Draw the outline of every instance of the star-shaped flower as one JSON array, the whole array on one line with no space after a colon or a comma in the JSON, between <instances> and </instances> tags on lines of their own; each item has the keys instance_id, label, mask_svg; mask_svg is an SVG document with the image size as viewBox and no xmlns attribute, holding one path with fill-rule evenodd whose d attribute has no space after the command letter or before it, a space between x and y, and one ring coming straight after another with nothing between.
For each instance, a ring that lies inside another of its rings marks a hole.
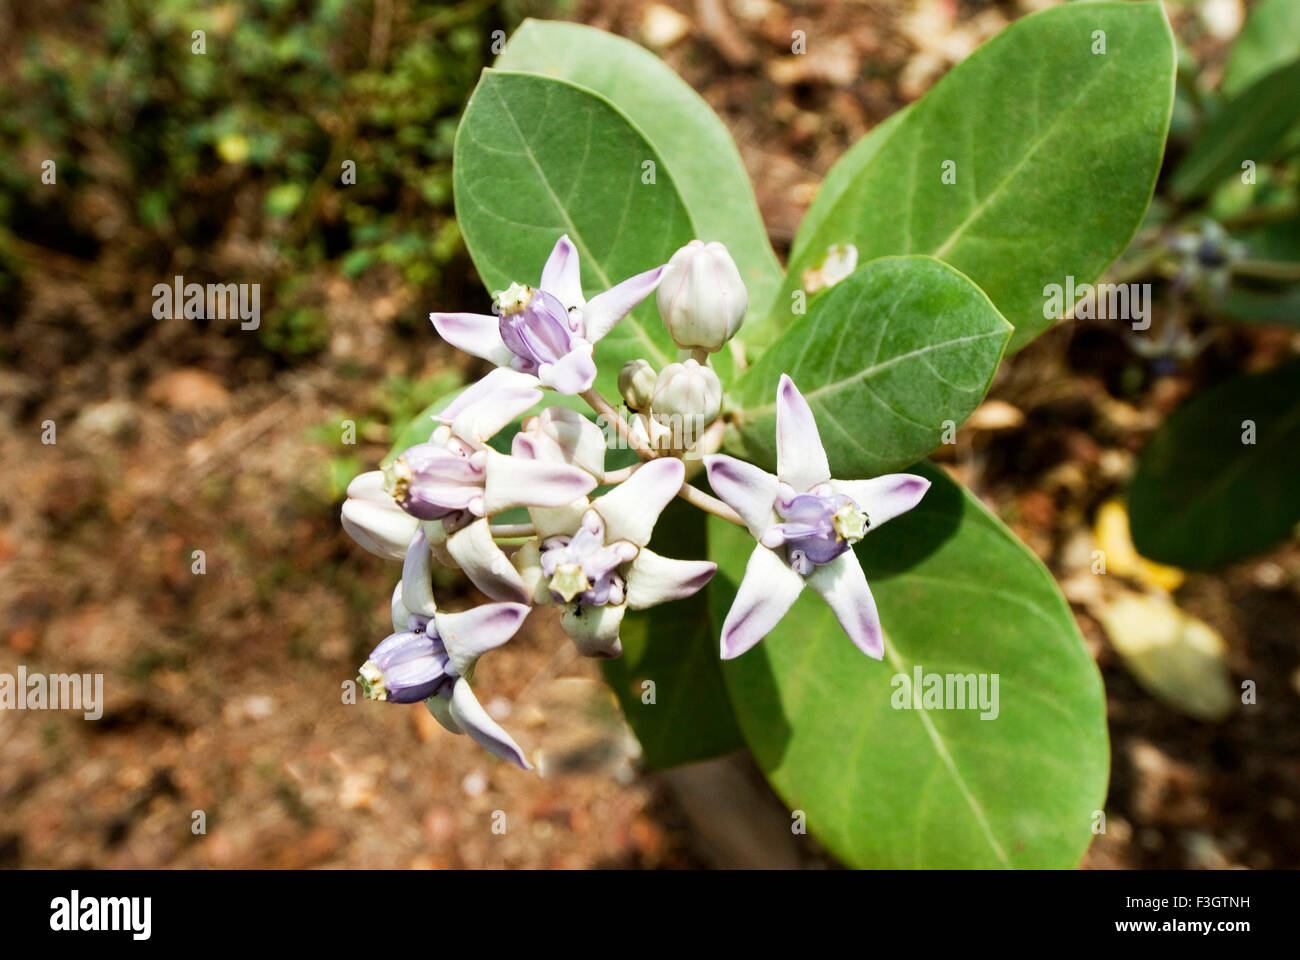
<instances>
[{"instance_id":1,"label":"star-shaped flower","mask_svg":"<svg viewBox=\"0 0 1300 960\"><path fill-rule=\"evenodd\" d=\"M423 530L431 548L448 555L480 590L497 601L526 601L528 594L525 585L491 535L488 517L515 507L560 507L593 490L597 479L588 471L566 463L502 454L488 446L487 440L542 398L533 378L508 369L497 369L461 393L437 418L442 422L427 442L411 447L384 468L385 486L402 510L424 521Z\"/></svg>"},{"instance_id":2,"label":"star-shaped flower","mask_svg":"<svg viewBox=\"0 0 1300 960\"><path fill-rule=\"evenodd\" d=\"M492 753L525 769L532 769L516 741L487 714L472 691L469 680L479 656L512 638L531 608L520 603L489 603L461 613L439 613L432 592L428 548L423 531L417 531L392 600L393 633L376 647L361 668L359 679L368 698L403 703L422 701L448 731L467 734Z\"/></svg>"},{"instance_id":3,"label":"star-shaped flower","mask_svg":"<svg viewBox=\"0 0 1300 960\"><path fill-rule=\"evenodd\" d=\"M883 658L883 638L876 605L852 546L871 530L915 506L930 486L928 479L910 474L891 474L868 480L833 480L811 408L788 376L782 374L777 395L777 476L728 455L704 457L713 491L737 511L758 543L752 553L735 599L722 627L721 658L729 660L747 651L772 630L797 599L806 582L824 598L853 643L872 658Z\"/></svg>"},{"instance_id":4,"label":"star-shaped flower","mask_svg":"<svg viewBox=\"0 0 1300 960\"><path fill-rule=\"evenodd\" d=\"M596 377L593 346L658 286L664 266L635 275L587 301L582 294L578 250L566 234L558 240L543 269L537 289L516 283L494 295L497 314L431 313L430 317L439 335L463 351L535 377L542 384L564 394L580 394L591 388Z\"/></svg>"},{"instance_id":5,"label":"star-shaped flower","mask_svg":"<svg viewBox=\"0 0 1300 960\"><path fill-rule=\"evenodd\" d=\"M561 509L530 509L539 537L520 548L513 559L526 581L532 586L534 602L563 607L562 625L585 656L616 657L622 652L619 633L625 612L689 596L706 585L717 569L712 562L674 559L661 556L647 548L656 521L685 481L682 461L665 457L645 463L612 491L590 502L584 497Z\"/></svg>"}]
</instances>

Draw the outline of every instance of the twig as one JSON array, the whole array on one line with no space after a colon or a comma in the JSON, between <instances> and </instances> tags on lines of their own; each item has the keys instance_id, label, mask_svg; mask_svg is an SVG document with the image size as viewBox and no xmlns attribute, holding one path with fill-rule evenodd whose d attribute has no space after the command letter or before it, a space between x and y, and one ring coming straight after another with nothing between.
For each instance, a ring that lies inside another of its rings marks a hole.
<instances>
[{"instance_id":1,"label":"twig","mask_svg":"<svg viewBox=\"0 0 1300 960\"><path fill-rule=\"evenodd\" d=\"M694 487L688 483L684 483L677 493L678 497L707 512L727 520L742 527L747 526L739 514L724 502Z\"/></svg>"},{"instance_id":2,"label":"twig","mask_svg":"<svg viewBox=\"0 0 1300 960\"><path fill-rule=\"evenodd\" d=\"M633 434L627 423L613 407L594 387L580 395L600 416L615 427L623 441L644 460L656 459L658 455Z\"/></svg>"}]
</instances>

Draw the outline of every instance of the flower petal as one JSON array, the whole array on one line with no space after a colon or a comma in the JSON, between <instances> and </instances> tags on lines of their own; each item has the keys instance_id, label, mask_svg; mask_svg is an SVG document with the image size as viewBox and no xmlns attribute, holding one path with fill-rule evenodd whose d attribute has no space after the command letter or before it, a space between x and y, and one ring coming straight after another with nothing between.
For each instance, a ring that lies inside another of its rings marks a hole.
<instances>
[{"instance_id":1,"label":"flower petal","mask_svg":"<svg viewBox=\"0 0 1300 960\"><path fill-rule=\"evenodd\" d=\"M412 613L404 604L402 597L403 584L400 580L395 586L390 602L391 616L394 631L404 631L408 629L408 620Z\"/></svg>"},{"instance_id":2,"label":"flower petal","mask_svg":"<svg viewBox=\"0 0 1300 960\"><path fill-rule=\"evenodd\" d=\"M455 412L451 428L453 434L477 446L482 446L487 440L542 400L542 392L537 389L521 389L516 386L498 390L473 402Z\"/></svg>"},{"instance_id":3,"label":"flower petal","mask_svg":"<svg viewBox=\"0 0 1300 960\"><path fill-rule=\"evenodd\" d=\"M721 659L732 659L746 652L773 629L794 603L802 590L804 581L776 553L760 544L752 552L736 596L724 622L721 634Z\"/></svg>"},{"instance_id":4,"label":"flower petal","mask_svg":"<svg viewBox=\"0 0 1300 960\"><path fill-rule=\"evenodd\" d=\"M462 677L455 682L449 706L450 718L474 740L490 752L503 759L514 763L526 770L533 769L518 745L503 728L492 719L477 700L468 682Z\"/></svg>"},{"instance_id":5,"label":"flower petal","mask_svg":"<svg viewBox=\"0 0 1300 960\"><path fill-rule=\"evenodd\" d=\"M609 659L620 656L622 652L619 631L626 609L626 604L599 606L581 606L577 604L568 604L561 618L562 627L574 641L576 647L583 656Z\"/></svg>"},{"instance_id":6,"label":"flower petal","mask_svg":"<svg viewBox=\"0 0 1300 960\"><path fill-rule=\"evenodd\" d=\"M831 480L831 486L835 491L851 497L868 516L870 530L917 506L931 485L926 478L915 475L901 473L884 475L868 480Z\"/></svg>"},{"instance_id":7,"label":"flower petal","mask_svg":"<svg viewBox=\"0 0 1300 960\"><path fill-rule=\"evenodd\" d=\"M754 537L759 540L774 520L773 506L780 482L777 477L749 463L727 455L712 455L704 457L709 482L716 495L737 511Z\"/></svg>"},{"instance_id":8,"label":"flower petal","mask_svg":"<svg viewBox=\"0 0 1300 960\"><path fill-rule=\"evenodd\" d=\"M519 573L530 594L530 602L536 605L549 605L553 603L545 576L540 564L540 551L537 537L528 540L517 549L510 558L513 565Z\"/></svg>"},{"instance_id":9,"label":"flower petal","mask_svg":"<svg viewBox=\"0 0 1300 960\"><path fill-rule=\"evenodd\" d=\"M462 411L484 399L504 390L537 390L539 384L536 377L507 367L501 367L491 371L479 380L462 390L434 419L451 424Z\"/></svg>"},{"instance_id":10,"label":"flower petal","mask_svg":"<svg viewBox=\"0 0 1300 960\"><path fill-rule=\"evenodd\" d=\"M596 487L596 480L590 473L578 467L546 461L518 458L488 449L484 501L485 514L490 516L515 507L562 507L586 495Z\"/></svg>"},{"instance_id":11,"label":"flower petal","mask_svg":"<svg viewBox=\"0 0 1300 960\"><path fill-rule=\"evenodd\" d=\"M811 408L788 375L782 374L777 393L777 444L778 477L801 493L830 479L830 469Z\"/></svg>"},{"instance_id":12,"label":"flower petal","mask_svg":"<svg viewBox=\"0 0 1300 960\"><path fill-rule=\"evenodd\" d=\"M469 524L450 536L447 541L447 549L470 581L480 590L494 600L512 602L527 602L529 595L526 585L505 554L493 540L487 518L482 518Z\"/></svg>"},{"instance_id":13,"label":"flower petal","mask_svg":"<svg viewBox=\"0 0 1300 960\"><path fill-rule=\"evenodd\" d=\"M382 471L369 471L354 478L347 488L347 499L341 508L341 522L346 532L360 545L369 552L388 559L402 559L420 521L401 509L385 489Z\"/></svg>"},{"instance_id":14,"label":"flower petal","mask_svg":"<svg viewBox=\"0 0 1300 960\"><path fill-rule=\"evenodd\" d=\"M430 566L431 555L424 531L421 527L416 532L411 541L405 557L401 584L403 605L412 613L428 617L432 616L438 611L432 590L432 578Z\"/></svg>"},{"instance_id":15,"label":"flower petal","mask_svg":"<svg viewBox=\"0 0 1300 960\"><path fill-rule=\"evenodd\" d=\"M489 361L499 366L509 365L514 354L507 348L500 334L498 317L494 315L484 315L469 313L434 313L429 315L438 334L445 340L461 350Z\"/></svg>"},{"instance_id":16,"label":"flower petal","mask_svg":"<svg viewBox=\"0 0 1300 960\"><path fill-rule=\"evenodd\" d=\"M665 267L659 266L625 280L608 290L592 298L587 304L583 312L586 339L594 344L605 336L621 320L658 286Z\"/></svg>"},{"instance_id":17,"label":"flower petal","mask_svg":"<svg viewBox=\"0 0 1300 960\"><path fill-rule=\"evenodd\" d=\"M684 466L680 460L673 458L660 458L645 463L636 469L628 479L592 503L606 523L606 544L618 540L628 540L643 547L648 543L655 524L661 512L674 497L684 481Z\"/></svg>"},{"instance_id":18,"label":"flower petal","mask_svg":"<svg viewBox=\"0 0 1300 960\"><path fill-rule=\"evenodd\" d=\"M850 639L862 652L875 659L882 659L884 651L882 630L876 605L859 561L850 550L828 563L816 567L806 578L807 584L824 598Z\"/></svg>"},{"instance_id":19,"label":"flower petal","mask_svg":"<svg viewBox=\"0 0 1300 960\"><path fill-rule=\"evenodd\" d=\"M552 508L529 507L529 514L540 540L544 540L552 536L570 536L581 526L582 517L591 507L590 501L585 497L581 497L569 504Z\"/></svg>"},{"instance_id":20,"label":"flower petal","mask_svg":"<svg viewBox=\"0 0 1300 960\"><path fill-rule=\"evenodd\" d=\"M577 249L566 233L557 241L542 270L539 288L557 297L566 308L582 307L584 303L580 279L580 263Z\"/></svg>"},{"instance_id":21,"label":"flower petal","mask_svg":"<svg viewBox=\"0 0 1300 960\"><path fill-rule=\"evenodd\" d=\"M515 634L531 609L526 605L514 603L492 603L482 605L460 613L440 614L435 615L435 625L455 672L463 677L469 675L476 661L482 654L503 644Z\"/></svg>"},{"instance_id":22,"label":"flower petal","mask_svg":"<svg viewBox=\"0 0 1300 960\"><path fill-rule=\"evenodd\" d=\"M674 559L662 556L642 547L628 569L626 577L626 602L629 609L637 610L693 595L710 581L716 571L716 564L708 561Z\"/></svg>"},{"instance_id":23,"label":"flower petal","mask_svg":"<svg viewBox=\"0 0 1300 960\"><path fill-rule=\"evenodd\" d=\"M595 381L597 370L593 357L592 343L580 339L575 342L573 349L554 364L543 364L538 371L538 376L542 383L562 394L577 395L589 390Z\"/></svg>"}]
</instances>

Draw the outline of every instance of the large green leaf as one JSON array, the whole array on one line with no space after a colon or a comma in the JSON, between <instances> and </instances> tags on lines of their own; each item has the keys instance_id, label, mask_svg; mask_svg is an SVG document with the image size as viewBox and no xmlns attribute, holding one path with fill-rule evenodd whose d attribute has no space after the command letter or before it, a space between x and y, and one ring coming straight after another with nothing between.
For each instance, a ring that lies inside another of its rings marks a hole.
<instances>
[{"instance_id":1,"label":"large green leaf","mask_svg":"<svg viewBox=\"0 0 1300 960\"><path fill-rule=\"evenodd\" d=\"M1207 193L1228 177L1242 172L1243 161L1262 163L1275 153L1283 137L1300 117L1300 60L1262 76L1238 96L1221 107L1188 153L1179 164L1169 182L1169 190L1175 197L1186 200Z\"/></svg>"},{"instance_id":2,"label":"large green leaf","mask_svg":"<svg viewBox=\"0 0 1300 960\"><path fill-rule=\"evenodd\" d=\"M1300 57L1300 5L1294 0L1261 0L1252 11L1234 45L1219 88L1226 96L1237 96L1258 79Z\"/></svg>"},{"instance_id":3,"label":"large green leaf","mask_svg":"<svg viewBox=\"0 0 1300 960\"><path fill-rule=\"evenodd\" d=\"M1260 552L1287 536L1300 521L1300 360L1292 360L1265 373L1235 377L1202 394L1175 412L1143 451L1128 497L1133 540L1140 553L1154 560L1194 569L1214 569ZM1246 443L1248 420L1254 424L1254 443Z\"/></svg>"},{"instance_id":4,"label":"large green leaf","mask_svg":"<svg viewBox=\"0 0 1300 960\"><path fill-rule=\"evenodd\" d=\"M625 616L620 634L624 652L621 657L603 662L604 672L641 744L647 765L658 768L707 759L742 748L744 743L735 721L722 678L716 638L705 590L689 598L642 611L629 611ZM670 504L657 524L651 548L666 555L684 559L702 559L707 556L706 529L702 513L679 499ZM646 702L648 690L653 690L653 702Z\"/></svg>"},{"instance_id":5,"label":"large green leaf","mask_svg":"<svg viewBox=\"0 0 1300 960\"><path fill-rule=\"evenodd\" d=\"M912 463L939 445L947 421L959 426L981 402L1013 330L980 289L951 266L926 256L886 257L869 263L810 302L808 312L772 345L738 383L731 396L745 453L760 462L774 464L775 398L781 373L789 374L814 410L833 470L844 476L873 476Z\"/></svg>"},{"instance_id":6,"label":"large green leaf","mask_svg":"<svg viewBox=\"0 0 1300 960\"><path fill-rule=\"evenodd\" d=\"M590 297L637 273L666 262L674 251L694 237L695 229L666 165L638 129L607 100L588 90L565 81L529 74L485 70L464 114L455 142L454 187L458 223L475 264L488 289L500 289L512 281L534 284L558 236L567 233L579 249L584 291ZM619 368L627 360L642 356L658 367L675 359L675 349L650 297L597 345L598 389L613 395ZM649 161L655 164L654 183L642 182Z\"/></svg>"},{"instance_id":7,"label":"large green leaf","mask_svg":"<svg viewBox=\"0 0 1300 960\"><path fill-rule=\"evenodd\" d=\"M829 214L802 243L772 310L777 325L792 322L790 293L798 287L802 270L818 263L833 244L853 243L864 261L888 254L929 253L954 265L976 282L1016 327L1010 349L1020 349L1053 322L1044 317L1044 286L1074 277L1076 283L1093 282L1126 247L1139 226L1158 175L1173 101L1175 58L1171 34L1160 3L1097 2L1052 8L1016 21L955 68L881 138ZM1106 53L1092 54L1096 30L1105 32ZM947 161L955 163L956 183L941 182ZM850 152L848 162L859 164L863 158Z\"/></svg>"},{"instance_id":8,"label":"large green leaf","mask_svg":"<svg viewBox=\"0 0 1300 960\"><path fill-rule=\"evenodd\" d=\"M718 116L698 94L657 56L630 40L580 24L528 19L516 30L497 62L497 68L559 77L597 92L621 110L637 127L664 160L702 239L723 241L738 264L749 292L751 316L762 318L781 279L781 269L769 243L748 176L735 145Z\"/></svg>"},{"instance_id":9,"label":"large green leaf","mask_svg":"<svg viewBox=\"0 0 1300 960\"><path fill-rule=\"evenodd\" d=\"M877 600L886 638L885 660L868 659L844 636L824 602L808 589L775 632L737 660L724 662L724 674L740 726L760 766L789 807L806 812L808 828L848 865L878 868L997 867L1073 867L1089 845L1093 815L1106 796L1108 753L1103 690L1097 670L1085 648L1069 609L1043 565L968 493L924 463L915 468L934 482L920 506L866 537L857 550ZM893 678L920 666L924 674L995 674L998 678L998 716L983 720L978 710L896 709ZM715 619L724 617L753 541L746 532L719 519L710 522L710 552L721 568L712 590Z\"/></svg>"}]
</instances>

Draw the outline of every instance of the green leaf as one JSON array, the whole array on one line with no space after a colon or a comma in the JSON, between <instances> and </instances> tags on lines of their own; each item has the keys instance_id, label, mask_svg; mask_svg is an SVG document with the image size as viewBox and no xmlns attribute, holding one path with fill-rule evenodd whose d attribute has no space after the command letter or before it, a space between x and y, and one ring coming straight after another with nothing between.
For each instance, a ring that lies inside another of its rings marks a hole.
<instances>
[{"instance_id":1,"label":"green leaf","mask_svg":"<svg viewBox=\"0 0 1300 960\"><path fill-rule=\"evenodd\" d=\"M556 240L567 232L580 253L584 292L590 297L633 275L665 263L674 251L694 237L695 230L666 165L637 128L604 98L572 83L530 74L485 70L457 131L454 160L454 190L458 220L473 261L489 290L502 289L512 281L535 284ZM642 356L659 368L675 359L676 350L650 296L597 345L598 390L615 393L618 370L625 361ZM643 183L643 164L656 163L655 183Z\"/></svg>"},{"instance_id":2,"label":"green leaf","mask_svg":"<svg viewBox=\"0 0 1300 960\"><path fill-rule=\"evenodd\" d=\"M1272 156L1282 138L1300 117L1300 97L1295 95L1300 82L1300 60L1261 77L1241 94L1221 107L1188 153L1179 164L1169 182L1169 192L1178 199L1187 200L1207 193L1228 177L1241 172L1244 160L1260 164Z\"/></svg>"},{"instance_id":3,"label":"green leaf","mask_svg":"<svg viewBox=\"0 0 1300 960\"><path fill-rule=\"evenodd\" d=\"M1300 360L1294 359L1267 372L1235 377L1196 397L1173 414L1144 449L1128 497L1133 540L1139 552L1153 560L1193 569L1214 569L1261 552L1289 535L1300 520ZM1254 443L1243 442L1250 427L1253 422Z\"/></svg>"},{"instance_id":4,"label":"green leaf","mask_svg":"<svg viewBox=\"0 0 1300 960\"><path fill-rule=\"evenodd\" d=\"M724 675L741 728L759 765L788 806L805 812L810 830L847 865L878 868L1074 867L1088 846L1094 815L1105 800L1108 766L1105 702L1099 674L1083 644L1069 609L1044 566L968 493L927 463L912 468L934 482L920 506L867 536L857 550L877 600L887 642L884 661L868 659L846 638L821 598L807 589L780 626L749 653L724 664ZM911 675L918 664L924 674L989 674L998 676L998 716L982 720L980 711L901 709L892 704L910 701L896 675ZM747 533L721 520L710 520L710 552L721 568L711 589L715 619L725 615L753 544Z\"/></svg>"},{"instance_id":5,"label":"green leaf","mask_svg":"<svg viewBox=\"0 0 1300 960\"><path fill-rule=\"evenodd\" d=\"M515 32L497 62L498 69L544 74L570 81L603 96L626 115L662 157L702 239L723 241L738 265L749 292L751 317L764 318L781 277L781 269L769 243L748 176L732 138L715 112L683 79L651 52L629 40L580 24L527 19Z\"/></svg>"},{"instance_id":6,"label":"green leaf","mask_svg":"<svg viewBox=\"0 0 1300 960\"><path fill-rule=\"evenodd\" d=\"M689 598L625 615L620 635L624 650L623 656L603 662L605 676L618 698L625 715L642 746L645 762L654 769L707 759L744 747L723 683L716 634L708 608L707 589ZM707 556L705 523L699 511L679 499L669 505L657 524L651 549L679 559L702 559ZM653 682L653 703L644 702L647 681Z\"/></svg>"},{"instance_id":7,"label":"green leaf","mask_svg":"<svg viewBox=\"0 0 1300 960\"><path fill-rule=\"evenodd\" d=\"M833 471L841 477L864 477L892 471L917 460L940 444L948 420L954 428L966 419L985 395L1013 329L979 288L952 267L928 257L887 257L869 263L810 302L808 313L782 335L736 385L730 400L742 408L737 414L741 441L748 456L771 466L775 461L775 397L781 373L788 373L814 410Z\"/></svg>"},{"instance_id":8,"label":"green leaf","mask_svg":"<svg viewBox=\"0 0 1300 960\"><path fill-rule=\"evenodd\" d=\"M843 162L860 165L828 214L801 243L773 309L777 326L791 323L791 299L805 268L818 265L831 245L853 243L863 261L894 254L930 254L951 263L978 284L1016 328L1010 349L1020 349L1052 323L1043 316L1044 286L1074 277L1076 283L1093 282L1126 247L1143 219L1159 169L1173 101L1175 58L1171 33L1160 3L1097 2L1055 7L1018 20L952 70L870 149L865 163L851 151ZM1105 31L1106 54L1093 54L1094 32ZM947 160L955 164L956 183L941 182Z\"/></svg>"},{"instance_id":9,"label":"green leaf","mask_svg":"<svg viewBox=\"0 0 1300 960\"><path fill-rule=\"evenodd\" d=\"M1234 44L1219 88L1225 95L1236 96L1261 77L1300 57L1300 6L1293 0L1262 0L1254 8Z\"/></svg>"}]
</instances>

